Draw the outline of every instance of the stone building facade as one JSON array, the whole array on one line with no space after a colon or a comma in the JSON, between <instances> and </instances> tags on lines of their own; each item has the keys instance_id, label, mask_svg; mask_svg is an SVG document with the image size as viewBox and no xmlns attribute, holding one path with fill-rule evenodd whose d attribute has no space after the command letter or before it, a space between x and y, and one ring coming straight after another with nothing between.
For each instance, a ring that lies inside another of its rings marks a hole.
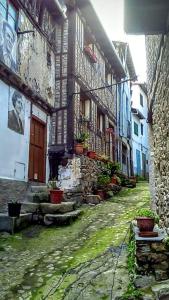
<instances>
[{"instance_id":1,"label":"stone building facade","mask_svg":"<svg viewBox=\"0 0 169 300\"><path fill-rule=\"evenodd\" d=\"M134 0L125 0L125 31L130 34L142 34L146 35L147 68L148 100L149 111L148 113L150 148L150 166L149 170L150 178L150 184L152 199L152 205L160 216L162 223L165 227L169 227L169 159L168 155L169 151L169 115L168 111L169 75L169 48L168 25L169 2L165 0L159 1L146 1L144 4Z\"/></svg>"},{"instance_id":2,"label":"stone building facade","mask_svg":"<svg viewBox=\"0 0 169 300\"><path fill-rule=\"evenodd\" d=\"M169 149L169 129L168 122L169 124L168 102L169 92L168 88L169 80L169 65L168 61L169 57L169 40L168 36L158 35L160 36L147 36L146 39L148 69L149 103L150 140L151 144L151 167L150 182L152 190L153 200L158 213L160 216L163 223L166 227L169 227L169 177L169 155L168 157Z\"/></svg>"},{"instance_id":3,"label":"stone building facade","mask_svg":"<svg viewBox=\"0 0 169 300\"><path fill-rule=\"evenodd\" d=\"M56 93L55 88L57 29L65 18L64 11L58 1L50 1L50 3L43 1L15 1L5 0L0 2L0 91L1 95L0 100L0 135L1 139L0 156L0 199L1 209L10 200L22 200L25 191L29 181L43 182L47 182L49 175L48 148L50 141L49 133L52 113L55 105Z\"/></svg>"}]
</instances>

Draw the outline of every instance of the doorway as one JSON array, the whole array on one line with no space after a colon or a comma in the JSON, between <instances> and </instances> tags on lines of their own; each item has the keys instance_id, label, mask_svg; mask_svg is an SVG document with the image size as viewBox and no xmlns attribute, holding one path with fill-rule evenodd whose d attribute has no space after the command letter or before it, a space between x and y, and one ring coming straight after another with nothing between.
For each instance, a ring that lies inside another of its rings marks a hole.
<instances>
[{"instance_id":1,"label":"doorway","mask_svg":"<svg viewBox=\"0 0 169 300\"><path fill-rule=\"evenodd\" d=\"M37 118L33 116L31 119L30 132L30 140L29 161L29 172L28 176L30 181L45 182L45 177L46 169L45 164L46 166L46 158L45 160L46 152L46 124L41 121Z\"/></svg>"}]
</instances>

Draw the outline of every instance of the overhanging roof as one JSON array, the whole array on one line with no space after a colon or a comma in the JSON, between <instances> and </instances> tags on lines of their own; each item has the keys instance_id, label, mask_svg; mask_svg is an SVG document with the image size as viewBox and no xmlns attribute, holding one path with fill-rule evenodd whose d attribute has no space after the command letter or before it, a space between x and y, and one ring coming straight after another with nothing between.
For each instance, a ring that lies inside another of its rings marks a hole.
<instances>
[{"instance_id":1,"label":"overhanging roof","mask_svg":"<svg viewBox=\"0 0 169 300\"><path fill-rule=\"evenodd\" d=\"M131 34L155 34L166 33L167 31L167 22L169 10L169 0L124 0L125 2L125 12L124 10L125 15L124 28L126 33Z\"/></svg>"},{"instance_id":2,"label":"overhanging roof","mask_svg":"<svg viewBox=\"0 0 169 300\"><path fill-rule=\"evenodd\" d=\"M66 8L67 10L65 3L64 5L64 0L49 0L51 1L47 1L45 2L49 10L50 11L51 11L53 16L60 16L64 18L65 19L67 18L66 13Z\"/></svg>"},{"instance_id":3,"label":"overhanging roof","mask_svg":"<svg viewBox=\"0 0 169 300\"><path fill-rule=\"evenodd\" d=\"M117 75L121 78L125 78L126 74L122 64L120 60L112 43L108 37L90 1L91 0L77 0L76 2L78 7L80 8L82 14L86 20L86 21L92 32L95 36L101 48L107 58L108 58L109 62Z\"/></svg>"},{"instance_id":4,"label":"overhanging roof","mask_svg":"<svg viewBox=\"0 0 169 300\"><path fill-rule=\"evenodd\" d=\"M129 44L125 42L119 41L113 41L113 43L117 49L122 49L122 50L124 54L124 57L126 54L126 62L128 69L130 77L133 78L133 82L135 78L136 80L137 75L136 74L134 65L130 49Z\"/></svg>"},{"instance_id":5,"label":"overhanging roof","mask_svg":"<svg viewBox=\"0 0 169 300\"><path fill-rule=\"evenodd\" d=\"M145 119L145 118L141 112L136 108L131 108L132 114L136 115L139 119Z\"/></svg>"}]
</instances>

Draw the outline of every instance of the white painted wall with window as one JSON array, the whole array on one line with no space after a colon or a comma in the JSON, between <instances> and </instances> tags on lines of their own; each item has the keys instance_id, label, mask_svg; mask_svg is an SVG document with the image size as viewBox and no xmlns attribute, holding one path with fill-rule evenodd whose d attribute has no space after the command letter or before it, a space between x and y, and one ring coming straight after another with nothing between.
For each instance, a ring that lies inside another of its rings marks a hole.
<instances>
[{"instance_id":1,"label":"white painted wall with window","mask_svg":"<svg viewBox=\"0 0 169 300\"><path fill-rule=\"evenodd\" d=\"M140 156L141 174L139 175L143 175L145 167L145 163L144 160L146 160L146 172L148 175L148 167L149 151L148 132L147 115L148 111L147 102L147 97L144 91L139 84L134 84L132 87L132 107L138 110L144 117L144 119L140 119L136 113L132 114L132 139L133 159L134 173L137 174L138 168L138 151L140 152Z\"/></svg>"}]
</instances>

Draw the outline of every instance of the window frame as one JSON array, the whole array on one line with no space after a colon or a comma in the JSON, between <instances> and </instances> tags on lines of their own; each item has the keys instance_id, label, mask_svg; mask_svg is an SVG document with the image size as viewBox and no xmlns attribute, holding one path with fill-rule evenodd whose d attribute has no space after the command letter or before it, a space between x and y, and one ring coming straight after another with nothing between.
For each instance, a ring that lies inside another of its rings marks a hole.
<instances>
[{"instance_id":1,"label":"window frame","mask_svg":"<svg viewBox=\"0 0 169 300\"><path fill-rule=\"evenodd\" d=\"M140 104L143 108L144 107L144 103L143 96L140 92Z\"/></svg>"},{"instance_id":2,"label":"window frame","mask_svg":"<svg viewBox=\"0 0 169 300\"><path fill-rule=\"evenodd\" d=\"M101 132L102 133L106 132L105 131L105 115L101 112L99 108L97 108L97 130ZM102 129L101 126L101 117L102 119Z\"/></svg>"},{"instance_id":3,"label":"window frame","mask_svg":"<svg viewBox=\"0 0 169 300\"><path fill-rule=\"evenodd\" d=\"M141 122L141 134L143 137L144 133L144 126Z\"/></svg>"},{"instance_id":4,"label":"window frame","mask_svg":"<svg viewBox=\"0 0 169 300\"><path fill-rule=\"evenodd\" d=\"M0 1L0 8L1 6L5 9L6 13L5 19L10 25L9 20L9 15L13 20L15 25L14 28L11 26L17 33L18 25L19 13L19 9L17 5L13 2L15 1L10 0L6 0L6 6L5 8L1 0ZM10 5L15 11L15 18L13 18L13 17L9 11Z\"/></svg>"},{"instance_id":5,"label":"window frame","mask_svg":"<svg viewBox=\"0 0 169 300\"><path fill-rule=\"evenodd\" d=\"M139 128L138 124L134 121L134 134L137 136L139 136ZM136 129L137 127L137 131Z\"/></svg>"}]
</instances>

